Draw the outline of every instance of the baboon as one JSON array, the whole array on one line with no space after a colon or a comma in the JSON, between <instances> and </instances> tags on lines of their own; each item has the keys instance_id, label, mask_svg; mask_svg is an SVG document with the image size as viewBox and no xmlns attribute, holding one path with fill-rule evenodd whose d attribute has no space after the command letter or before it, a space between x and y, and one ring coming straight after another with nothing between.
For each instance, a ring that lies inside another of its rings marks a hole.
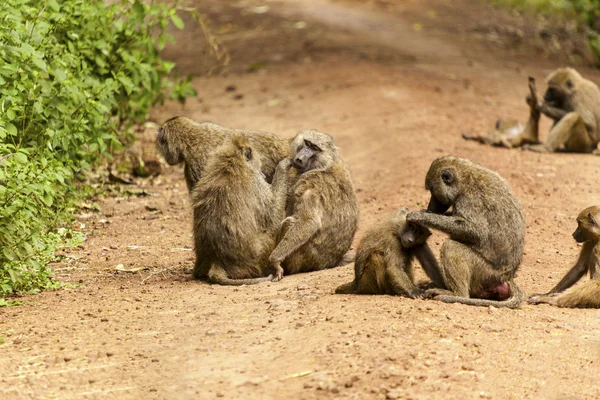
<instances>
[{"instance_id":1,"label":"baboon","mask_svg":"<svg viewBox=\"0 0 600 400\"><path fill-rule=\"evenodd\" d=\"M591 81L584 78L575 70L571 68L559 68L547 76L547 90L542 101L536 102L536 108L542 113L555 121L545 142L541 144L529 146L530 150L538 152L554 152L559 151L585 153L597 152L597 145L600 140L600 91L597 85Z\"/></svg>"},{"instance_id":2,"label":"baboon","mask_svg":"<svg viewBox=\"0 0 600 400\"><path fill-rule=\"evenodd\" d=\"M329 134L313 130L303 130L298 133L291 143L292 162L293 168L291 173L286 208L286 217L282 224L278 237L278 243L270 257L270 261L276 268L281 265L286 274L312 271L335 267L351 261L347 252L352 242L358 224L359 208L353 184L348 169L338 154L338 150Z\"/></svg>"},{"instance_id":3,"label":"baboon","mask_svg":"<svg viewBox=\"0 0 600 400\"><path fill-rule=\"evenodd\" d=\"M211 122L197 122L187 117L177 116L166 121L157 131L157 147L169 165L174 165L185 162L184 171L187 186L190 193L195 183L201 178L209 157L227 137L236 134L243 134L248 136L248 141L255 154L260 157L263 172L268 183L271 183L276 167L280 160L289 156L290 140L271 133L227 128Z\"/></svg>"},{"instance_id":4,"label":"baboon","mask_svg":"<svg viewBox=\"0 0 600 400\"><path fill-rule=\"evenodd\" d=\"M559 307L574 308L600 308L600 247L599 243L600 237L600 206L593 206L585 209L577 216L578 227L573 234L574 239L579 243L583 243L583 247L576 263L572 268L550 292L540 295L532 295L528 301L532 304L548 303ZM571 288L574 284L582 278L589 270L590 280L578 286Z\"/></svg>"},{"instance_id":5,"label":"baboon","mask_svg":"<svg viewBox=\"0 0 600 400\"><path fill-rule=\"evenodd\" d=\"M523 299L523 294L513 281L522 259L525 230L524 218L518 201L513 194L507 182L497 173L466 159L447 156L433 161L426 176L425 187L432 193L427 211L410 212L407 216L408 222L445 232L451 236L444 243L441 250L439 267L447 290L432 289L425 294L445 302L455 302L472 305L518 308ZM450 215L443 214L452 207Z\"/></svg>"},{"instance_id":6,"label":"baboon","mask_svg":"<svg viewBox=\"0 0 600 400\"><path fill-rule=\"evenodd\" d=\"M519 147L528 144L539 144L539 126L540 112L537 108L537 95L535 85L535 79L529 76L529 84L530 96L528 96L527 101L530 108L530 116L528 122L524 125L515 120L497 120L494 127L487 136L479 135L470 135L463 132L462 137L467 140L474 140L484 144L509 148Z\"/></svg>"},{"instance_id":7,"label":"baboon","mask_svg":"<svg viewBox=\"0 0 600 400\"><path fill-rule=\"evenodd\" d=\"M194 187L191 195L194 213L194 234L196 261L193 273L196 279L208 278L210 282L226 285L252 284L281 278L283 271L279 268L275 268L268 262L269 256L275 247L275 241L279 225L284 216L285 202L288 181L286 176L291 165L290 159L283 159L276 169L272 186L267 183L261 171L260 160L254 152L246 135L236 133L226 139L207 163L205 172Z\"/></svg>"},{"instance_id":8,"label":"baboon","mask_svg":"<svg viewBox=\"0 0 600 400\"><path fill-rule=\"evenodd\" d=\"M361 240L357 248L355 264L355 279L351 282L339 286L335 292L341 294L378 294L403 295L412 298L420 298L423 290L414 284L412 260L416 257L431 280L439 287L444 287L442 278L435 258L426 242L431 233L427 228L407 223L406 216L409 212L409 208L401 208L390 218L380 223L368 231Z\"/></svg>"}]
</instances>

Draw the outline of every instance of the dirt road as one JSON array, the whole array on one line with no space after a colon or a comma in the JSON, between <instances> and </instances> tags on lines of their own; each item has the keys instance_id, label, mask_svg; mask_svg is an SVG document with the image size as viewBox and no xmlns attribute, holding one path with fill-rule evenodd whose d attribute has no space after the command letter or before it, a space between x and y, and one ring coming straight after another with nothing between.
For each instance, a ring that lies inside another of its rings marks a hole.
<instances>
[{"instance_id":1,"label":"dirt road","mask_svg":"<svg viewBox=\"0 0 600 400\"><path fill-rule=\"evenodd\" d=\"M191 214L181 168L170 168L154 181L140 179L132 194L98 199L100 212L83 214L80 221L88 240L78 249L66 251L64 260L54 266L59 280L73 284L72 288L23 298L24 306L0 309L0 398L235 399L592 399L600 397L596 376L600 352L600 310L560 310L549 306L525 306L518 310L487 309L386 296L334 296L334 287L352 278L352 266L283 278L282 282L235 288L219 287L193 281L183 271L193 264ZM205 0L201 8L214 19L213 26L233 56L228 73L194 80L199 95L184 106L172 102L154 110L151 117L158 122L177 114L216 121L227 126L273 131L290 137L301 128L315 128L332 133L353 173L361 207L359 238L372 224L400 206L423 207L429 198L422 184L432 159L445 154L467 157L498 171L508 180L521 201L527 220L526 254L517 281L529 294L549 290L574 262L579 249L571 238L576 213L600 200L600 157L562 154L546 155L484 147L461 139L460 132L487 130L499 116L526 119L527 76L537 77L539 90L547 73L562 64L560 59L544 58L524 39L519 42L489 33L489 28L512 18L471 0L393 0L366 2L346 0L231 1ZM165 55L178 62L180 72L203 74L214 65L202 50L201 32L190 24ZM445 237L436 233L430 240L436 253ZM582 73L600 83L600 73L581 67ZM116 272L118 264L137 273ZM541 127L544 136L550 123L545 119Z\"/></svg>"}]
</instances>

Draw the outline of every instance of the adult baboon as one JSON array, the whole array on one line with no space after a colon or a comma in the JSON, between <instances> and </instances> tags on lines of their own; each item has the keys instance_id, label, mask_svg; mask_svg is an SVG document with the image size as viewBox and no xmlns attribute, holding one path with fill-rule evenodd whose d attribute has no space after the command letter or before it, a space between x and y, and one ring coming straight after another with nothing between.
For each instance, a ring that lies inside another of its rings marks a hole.
<instances>
[{"instance_id":1,"label":"adult baboon","mask_svg":"<svg viewBox=\"0 0 600 400\"><path fill-rule=\"evenodd\" d=\"M448 290L432 289L427 293L444 302L455 302L472 305L491 305L499 307L518 307L522 301L523 294L513 281L521 262L524 244L525 226L519 203L513 194L507 182L497 173L466 159L446 156L433 161L426 176L425 187L432 193L427 212L423 211L412 212L407 215L408 222L445 232L451 237L443 244L440 256L440 272ZM451 215L443 215L451 206L452 210ZM491 297L503 301L490 300ZM488 297L483 299L469 297Z\"/></svg>"},{"instance_id":2,"label":"adult baboon","mask_svg":"<svg viewBox=\"0 0 600 400\"><path fill-rule=\"evenodd\" d=\"M338 154L338 150L329 134L311 130L303 130L296 135L291 144L293 172L290 177L289 190L287 198L286 217L282 224L277 246L270 257L270 262L277 266L282 265L285 273L290 274L332 268L350 261L345 255L351 244L358 224L359 208L354 188L348 169Z\"/></svg>"},{"instance_id":3,"label":"adult baboon","mask_svg":"<svg viewBox=\"0 0 600 400\"><path fill-rule=\"evenodd\" d=\"M287 189L287 174L291 164L289 159L282 160L276 169L272 186L266 182L260 168L260 160L255 154L246 135L234 134L223 143L208 161L205 172L193 189L192 196L194 215L194 235L196 259L194 274L195 279L207 278L211 282L226 285L253 284L269 280L273 277L277 280L281 278L283 271L268 262L269 256L275 247L275 239L279 225L284 216L285 200Z\"/></svg>"},{"instance_id":4,"label":"adult baboon","mask_svg":"<svg viewBox=\"0 0 600 400\"><path fill-rule=\"evenodd\" d=\"M157 147L169 165L174 165L184 162L184 173L188 189L190 193L194 185L201 177L209 157L226 138L234 134L240 134L247 135L249 143L255 154L259 156L261 161L261 169L266 177L267 182L271 183L278 162L290 155L289 150L290 140L271 133L227 128L211 122L197 122L187 117L177 116L166 121L157 131Z\"/></svg>"},{"instance_id":5,"label":"adult baboon","mask_svg":"<svg viewBox=\"0 0 600 400\"><path fill-rule=\"evenodd\" d=\"M547 90L542 101L538 101L536 106L539 111L555 121L545 142L541 144L529 146L530 150L540 152L551 152L560 151L586 153L597 152L597 145L600 140L600 91L597 85L591 81L584 78L575 70L571 68L559 68L547 76Z\"/></svg>"},{"instance_id":6,"label":"adult baboon","mask_svg":"<svg viewBox=\"0 0 600 400\"><path fill-rule=\"evenodd\" d=\"M339 286L335 292L342 294L378 294L401 295L413 298L421 297L422 291L414 282L412 260L416 257L427 274L437 287L444 287L437 262L426 242L431 233L427 228L407 223L406 216L409 212L409 208L401 208L394 215L367 231L357 247L355 265L355 279L351 282Z\"/></svg>"},{"instance_id":7,"label":"adult baboon","mask_svg":"<svg viewBox=\"0 0 600 400\"><path fill-rule=\"evenodd\" d=\"M525 126L518 121L512 120L507 121L499 119L492 130L487 136L479 135L470 135L466 133L461 134L465 140L474 140L484 144L509 148L519 147L528 144L538 144L539 140L538 136L539 132L539 126L540 112L537 107L537 95L535 85L535 79L529 76L529 82L530 96L528 96L527 101L530 108L530 116L528 121Z\"/></svg>"},{"instance_id":8,"label":"adult baboon","mask_svg":"<svg viewBox=\"0 0 600 400\"><path fill-rule=\"evenodd\" d=\"M585 209L577 216L578 227L573 234L574 239L579 243L584 243L576 264L572 268L550 292L540 295L532 295L527 302L533 304L548 303L559 307L578 308L600 308L600 247L599 243L600 237L600 207L594 206ZM572 288L571 287L585 275L589 270L590 280Z\"/></svg>"}]
</instances>

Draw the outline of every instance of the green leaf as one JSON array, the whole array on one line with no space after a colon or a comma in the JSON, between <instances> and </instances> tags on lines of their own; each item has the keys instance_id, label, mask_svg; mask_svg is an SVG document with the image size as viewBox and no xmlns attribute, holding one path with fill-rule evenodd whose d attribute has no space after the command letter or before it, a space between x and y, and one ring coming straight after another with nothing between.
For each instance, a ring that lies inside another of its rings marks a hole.
<instances>
[{"instance_id":1,"label":"green leaf","mask_svg":"<svg viewBox=\"0 0 600 400\"><path fill-rule=\"evenodd\" d=\"M60 82L64 81L67 77L66 73L62 69L58 69L58 68L54 70L54 74L57 80Z\"/></svg>"},{"instance_id":2,"label":"green leaf","mask_svg":"<svg viewBox=\"0 0 600 400\"><path fill-rule=\"evenodd\" d=\"M18 132L16 126L11 123L8 123L5 128L9 135L16 136L17 136Z\"/></svg>"},{"instance_id":3,"label":"green leaf","mask_svg":"<svg viewBox=\"0 0 600 400\"><path fill-rule=\"evenodd\" d=\"M179 29L183 29L184 28L184 24L180 17L176 15L172 15L171 18L171 20L175 26Z\"/></svg>"},{"instance_id":4,"label":"green leaf","mask_svg":"<svg viewBox=\"0 0 600 400\"><path fill-rule=\"evenodd\" d=\"M26 164L27 162L27 156L24 154L20 152L18 152L14 154L14 156L15 160L21 164Z\"/></svg>"},{"instance_id":5,"label":"green leaf","mask_svg":"<svg viewBox=\"0 0 600 400\"><path fill-rule=\"evenodd\" d=\"M4 248L3 249L3 253L6 259L13 261L16 259L16 256L13 250L7 247L6 247Z\"/></svg>"},{"instance_id":6,"label":"green leaf","mask_svg":"<svg viewBox=\"0 0 600 400\"><path fill-rule=\"evenodd\" d=\"M116 78L123 84L123 85L128 95L131 94L132 91L134 87L134 85L130 78L127 77L123 75L121 75Z\"/></svg>"},{"instance_id":7,"label":"green leaf","mask_svg":"<svg viewBox=\"0 0 600 400\"><path fill-rule=\"evenodd\" d=\"M45 204L49 207L52 206L54 200L52 195L48 193L45 193L43 196L43 200Z\"/></svg>"},{"instance_id":8,"label":"green leaf","mask_svg":"<svg viewBox=\"0 0 600 400\"><path fill-rule=\"evenodd\" d=\"M132 11L134 11L140 18L144 18L145 14L145 10L143 5L138 1L136 0L132 6Z\"/></svg>"}]
</instances>

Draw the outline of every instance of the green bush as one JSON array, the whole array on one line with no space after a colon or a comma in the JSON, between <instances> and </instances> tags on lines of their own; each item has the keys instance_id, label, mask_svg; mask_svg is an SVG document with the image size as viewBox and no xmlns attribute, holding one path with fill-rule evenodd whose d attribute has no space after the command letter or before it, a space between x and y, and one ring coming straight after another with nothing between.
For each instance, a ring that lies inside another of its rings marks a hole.
<instances>
[{"instance_id":1,"label":"green bush","mask_svg":"<svg viewBox=\"0 0 600 400\"><path fill-rule=\"evenodd\" d=\"M598 65L600 65L600 0L492 0L497 4L513 7L519 10L527 11L540 12L546 15L570 18L575 18L579 23L579 25L585 29L590 47Z\"/></svg>"},{"instance_id":2,"label":"green bush","mask_svg":"<svg viewBox=\"0 0 600 400\"><path fill-rule=\"evenodd\" d=\"M47 264L59 247L76 243L79 237L69 230L73 205L78 192L74 178L89 169L95 162L121 147L116 135L123 126L143 120L151 106L164 100L165 93L179 99L194 93L187 79L173 83L167 78L174 64L160 59L159 52L172 37L164 32L170 23L181 29L184 24L176 14L178 6L122 0L109 6L100 0L1 0L0 5L0 297L13 293L54 286Z\"/></svg>"}]
</instances>

